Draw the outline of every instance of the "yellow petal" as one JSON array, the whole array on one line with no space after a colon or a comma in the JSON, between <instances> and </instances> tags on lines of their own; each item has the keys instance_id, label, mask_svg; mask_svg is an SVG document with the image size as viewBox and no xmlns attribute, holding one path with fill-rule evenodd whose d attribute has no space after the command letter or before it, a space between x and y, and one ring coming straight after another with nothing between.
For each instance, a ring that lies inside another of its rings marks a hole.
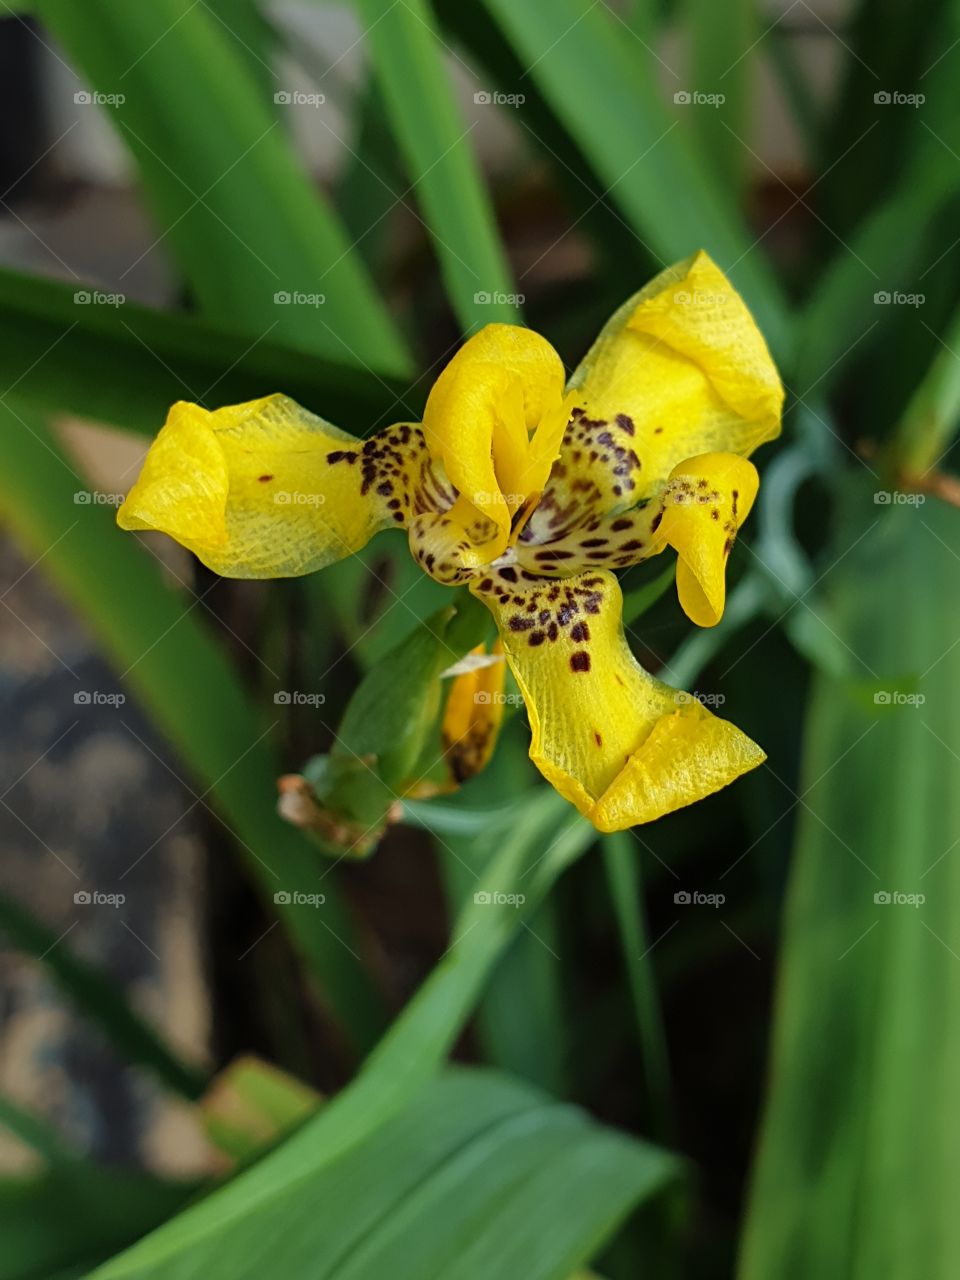
<instances>
[{"instance_id":1,"label":"yellow petal","mask_svg":"<svg viewBox=\"0 0 960 1280\"><path fill-rule=\"evenodd\" d=\"M194 404L176 403L149 452L140 476L118 513L118 523L124 529L155 529L173 536L218 574L243 578L285 577L314 571L361 548L378 529L405 524L413 512L453 503L453 495L431 464L420 427L399 423L367 441L356 440L280 394L210 412Z\"/></svg>"},{"instance_id":2,"label":"yellow petal","mask_svg":"<svg viewBox=\"0 0 960 1280\"><path fill-rule=\"evenodd\" d=\"M732 452L747 456L760 444L779 435L783 388L764 340L738 292L707 254L702 252L665 270L614 314L569 383L581 393L581 403L591 420L614 423L621 414L633 425L632 446L641 461L637 497L653 495L681 460L704 452Z\"/></svg>"},{"instance_id":3,"label":"yellow petal","mask_svg":"<svg viewBox=\"0 0 960 1280\"><path fill-rule=\"evenodd\" d=\"M740 527L752 508L759 485L759 477L752 463L733 454L711 453L688 459L673 469L663 495L663 515L656 532L659 549L668 544L678 552L677 584L679 600L687 616L699 626L710 627L719 621L724 611L726 563Z\"/></svg>"},{"instance_id":4,"label":"yellow petal","mask_svg":"<svg viewBox=\"0 0 960 1280\"><path fill-rule=\"evenodd\" d=\"M741 299L709 257L702 253L665 271L615 313L571 379L567 395L569 416L544 495L517 544L517 562L533 571L565 575L589 567L626 567L662 548L651 544L649 522L657 516L662 492L672 471L686 458L713 450L745 455L779 432L783 391L763 339Z\"/></svg>"},{"instance_id":5,"label":"yellow petal","mask_svg":"<svg viewBox=\"0 0 960 1280\"><path fill-rule=\"evenodd\" d=\"M456 782L461 783L481 772L493 754L503 714L506 664L501 660L458 675L453 680L442 720L442 738L449 767ZM471 651L472 655L483 655L487 650L482 643ZM503 655L502 645L498 641L492 651L494 655Z\"/></svg>"},{"instance_id":6,"label":"yellow petal","mask_svg":"<svg viewBox=\"0 0 960 1280\"><path fill-rule=\"evenodd\" d=\"M735 726L714 716L698 700L672 689L646 672L635 660L624 638L621 617L622 596L615 577L609 572L588 573L549 583L509 567L492 571L473 588L497 619L508 661L525 700L532 733L530 757L547 779L601 831L618 830L654 819L711 794L762 762L765 754Z\"/></svg>"},{"instance_id":7,"label":"yellow petal","mask_svg":"<svg viewBox=\"0 0 960 1280\"><path fill-rule=\"evenodd\" d=\"M521 326L490 324L469 339L445 368L431 390L424 415L424 431L431 454L441 462L448 478L461 495L498 527L494 557L507 546L512 515L530 493L542 489L556 454L565 421L557 415L562 400L564 371L558 355L543 337Z\"/></svg>"}]
</instances>

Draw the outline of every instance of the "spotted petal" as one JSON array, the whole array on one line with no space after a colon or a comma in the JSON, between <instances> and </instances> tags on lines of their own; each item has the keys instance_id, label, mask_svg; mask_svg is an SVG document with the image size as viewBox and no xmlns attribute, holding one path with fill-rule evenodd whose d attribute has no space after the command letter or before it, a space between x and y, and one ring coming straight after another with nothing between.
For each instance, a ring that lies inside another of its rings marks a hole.
<instances>
[{"instance_id":1,"label":"spotted petal","mask_svg":"<svg viewBox=\"0 0 960 1280\"><path fill-rule=\"evenodd\" d=\"M455 498L440 471L432 464L419 426L396 424L365 442L350 436L280 394L210 412L194 404L176 403L149 452L140 476L117 515L124 529L156 529L171 535L219 574L242 578L290 577L313 571L360 549L380 528L410 524L414 531L430 512L449 509Z\"/></svg>"},{"instance_id":2,"label":"spotted petal","mask_svg":"<svg viewBox=\"0 0 960 1280\"><path fill-rule=\"evenodd\" d=\"M655 550L670 544L678 553L677 586L680 603L689 618L699 626L716 626L724 612L726 562L735 542L739 528L751 509L759 487L759 477L752 462L733 454L711 453L686 460L673 470L664 491L661 517L654 536Z\"/></svg>"},{"instance_id":3,"label":"spotted petal","mask_svg":"<svg viewBox=\"0 0 960 1280\"><path fill-rule=\"evenodd\" d=\"M544 776L601 831L619 830L654 819L707 796L763 762L764 753L735 726L713 715L696 699L672 689L646 672L635 660L624 638L621 616L622 597L615 577L609 572L588 573L548 583L509 567L491 572L473 588L495 615L508 661L525 700L532 733L530 756Z\"/></svg>"},{"instance_id":4,"label":"spotted petal","mask_svg":"<svg viewBox=\"0 0 960 1280\"><path fill-rule=\"evenodd\" d=\"M700 254L661 273L614 314L571 379L567 393L576 399L543 499L518 544L517 557L523 566L549 573L539 551L557 552L555 572L568 573L590 566L621 567L642 560L664 545L649 538L671 475L684 460L708 453L733 453L746 457L760 444L779 434L783 391L768 350L747 309L731 284L705 253Z\"/></svg>"}]
</instances>

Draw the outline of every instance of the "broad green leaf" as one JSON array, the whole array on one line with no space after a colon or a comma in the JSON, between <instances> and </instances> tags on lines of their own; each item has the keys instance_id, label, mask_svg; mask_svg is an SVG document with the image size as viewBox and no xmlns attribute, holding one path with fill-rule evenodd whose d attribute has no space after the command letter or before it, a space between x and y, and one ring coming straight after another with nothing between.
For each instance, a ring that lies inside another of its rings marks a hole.
<instances>
[{"instance_id":1,"label":"broad green leaf","mask_svg":"<svg viewBox=\"0 0 960 1280\"><path fill-rule=\"evenodd\" d=\"M411 190L404 200L419 205L432 235L450 299L465 333L492 321L517 323L520 315L517 294L499 238L490 201L470 144L473 127L465 124L453 94L443 56L445 48L436 35L433 16L426 0L405 0L400 5L386 0L355 0L366 27L366 42L392 127L405 159Z\"/></svg>"},{"instance_id":2,"label":"broad green leaf","mask_svg":"<svg viewBox=\"0 0 960 1280\"><path fill-rule=\"evenodd\" d=\"M745 1280L799 1280L828 1275L886 1280L952 1280L960 1263L960 1226L954 1198L960 1170L956 1079L960 1066L960 867L957 855L960 795L956 782L960 749L959 563L960 513L944 504L875 506L871 486L857 482L842 491L846 520L835 545L841 560L826 580L828 620L859 660L859 680L842 682L817 674L808 718L796 842L780 964L771 1073L739 1275Z\"/></svg>"},{"instance_id":3,"label":"broad green leaf","mask_svg":"<svg viewBox=\"0 0 960 1280\"><path fill-rule=\"evenodd\" d=\"M101 1031L128 1060L147 1067L169 1087L191 1098L199 1097L206 1085L207 1073L196 1066L183 1062L127 1001L121 988L106 974L72 952L70 944L10 898L0 895L0 937L18 950L34 957L47 968L62 990L82 1013L96 1023Z\"/></svg>"},{"instance_id":4,"label":"broad green leaf","mask_svg":"<svg viewBox=\"0 0 960 1280\"><path fill-rule=\"evenodd\" d=\"M548 6L516 4L515 0L485 0L485 7L508 36L522 62L635 231L666 263L682 259L698 248L705 248L732 276L753 309L766 337L777 353L786 349L788 335L786 307L776 282L745 227L729 214L707 171L682 134L676 114L672 118L656 86L659 67L635 40L625 39L621 26L608 7L585 0L556 0Z\"/></svg>"},{"instance_id":5,"label":"broad green leaf","mask_svg":"<svg viewBox=\"0 0 960 1280\"><path fill-rule=\"evenodd\" d=\"M73 413L154 436L163 423L168 407L178 399L192 400L213 408L281 391L358 436L375 424L418 415L420 401L406 398L401 384L279 345L269 338L252 346L248 337L193 317L151 310L128 302L115 306L97 303L92 286L70 286L51 280L0 269L0 379L7 390L5 397L36 410Z\"/></svg>"},{"instance_id":6,"label":"broad green leaf","mask_svg":"<svg viewBox=\"0 0 960 1280\"><path fill-rule=\"evenodd\" d=\"M245 1280L262 1275L265 1232L274 1240L270 1224L278 1204L365 1140L404 1108L435 1072L461 1030L495 964L528 915L541 902L562 870L591 844L595 833L580 819L566 819L566 805L553 791L545 790L528 806L508 837L499 841L499 851L477 892L501 895L491 901L469 898L457 919L450 948L368 1059L355 1081L278 1149L104 1271L104 1276L175 1277L197 1274L226 1247L237 1261L230 1280ZM509 898L522 891L527 901L518 905ZM300 1214L301 1226L312 1216ZM318 1203L311 1197L312 1214Z\"/></svg>"},{"instance_id":7,"label":"broad green leaf","mask_svg":"<svg viewBox=\"0 0 960 1280\"><path fill-rule=\"evenodd\" d=\"M260 78L254 78L221 17L194 0L154 0L148 5L117 4L115 0L91 0L80 9L70 0L39 0L38 10L49 30L62 42L92 90L124 99L107 108L110 120L136 160L160 229L150 253L170 245L208 317L237 327L259 341L266 337L351 365L402 375L410 369L405 347L340 224L312 184L285 137L284 127ZM304 110L291 100L285 111Z\"/></svg>"},{"instance_id":8,"label":"broad green leaf","mask_svg":"<svg viewBox=\"0 0 960 1280\"><path fill-rule=\"evenodd\" d=\"M250 873L270 901L280 893L279 910L298 949L310 965L357 1044L369 1047L380 1029L380 1008L357 958L348 917L329 876L323 879L323 910L297 904L296 894L317 894L325 868L304 838L276 815L276 779L282 770L270 741L271 724L254 711L231 670L228 658L201 624L196 600L187 601L166 582L159 566L133 538L116 530L111 507L96 504L76 505L75 494L86 487L39 419L16 414L8 408L0 425L0 510L19 538L91 626L119 673L174 748L193 784L196 807L211 807L227 824Z\"/></svg>"},{"instance_id":9,"label":"broad green leaf","mask_svg":"<svg viewBox=\"0 0 960 1280\"><path fill-rule=\"evenodd\" d=\"M719 97L718 103L692 101L689 105L691 127L699 145L702 162L712 169L719 190L735 203L740 202L750 170L759 163L750 152L758 147L754 131L757 114L753 111L756 61L762 37L755 0L728 0L720 6L713 0L685 0L684 8L691 42L690 82L688 92Z\"/></svg>"},{"instance_id":10,"label":"broad green leaf","mask_svg":"<svg viewBox=\"0 0 960 1280\"><path fill-rule=\"evenodd\" d=\"M595 1124L581 1110L556 1103L545 1094L493 1073L458 1069L427 1085L363 1143L315 1168L290 1185L276 1188L258 1236L252 1239L246 1227L219 1235L215 1242L190 1236L188 1214L95 1273L99 1280L183 1280L201 1275L242 1280L269 1272L289 1280L483 1280L493 1276L523 1276L525 1280L568 1280L572 1271L595 1253L632 1207L665 1189L679 1175L680 1162L662 1151Z\"/></svg>"}]
</instances>

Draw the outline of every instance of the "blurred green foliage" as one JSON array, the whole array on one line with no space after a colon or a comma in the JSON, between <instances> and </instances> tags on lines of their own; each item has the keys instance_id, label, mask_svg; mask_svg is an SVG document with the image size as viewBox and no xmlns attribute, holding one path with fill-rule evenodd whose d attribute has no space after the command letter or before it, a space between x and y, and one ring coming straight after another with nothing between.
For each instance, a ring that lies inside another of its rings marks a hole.
<instances>
[{"instance_id":1,"label":"blurred green foliage","mask_svg":"<svg viewBox=\"0 0 960 1280\"><path fill-rule=\"evenodd\" d=\"M960 1272L954 1082L960 1051L960 918L953 895L960 758L960 521L951 449L960 415L958 0L861 0L842 22L806 3L779 10L698 0L357 1L365 60L340 175L324 190L296 154L277 69L315 60L278 7L258 0L41 1L16 7L96 91L127 95L110 119L127 149L185 303L179 312L75 306L72 287L0 271L0 508L7 524L85 619L218 821L326 1012L345 1065L343 1088L292 1135L231 1178L186 1186L102 1168L6 1099L0 1121L43 1162L41 1174L0 1184L3 1280L80 1276L237 1280L244 1276L564 1279L589 1262L609 1277L729 1276L739 1261L742 1278L952 1280ZM604 843L531 773L520 716L510 719L491 767L454 798L397 801L437 723L440 671L478 642L474 618L451 612L390 536L315 580L272 588L248 640L304 671L327 699L328 739L237 664L190 582L171 583L145 549L114 532L109 508L72 505L85 480L49 425L63 412L150 436L178 397L215 405L282 390L359 435L420 412L434 372L459 337L493 318L536 323L572 363L600 320L658 268L705 247L751 303L790 389L784 441L761 459L762 494L721 626L693 636L679 629L667 573L627 575L625 618L641 659L678 685L721 689L770 756L767 769L704 805ZM322 775L377 837L391 809L432 848L453 911L433 967L399 1014L351 876L275 813L275 777L322 749ZM101 972L73 955L18 903L1 902L0 931L45 966L122 1054L191 1100L208 1073L180 1059ZM525 161L486 180L458 80L518 138ZM681 898L696 883L727 898L714 926ZM771 152L764 122L779 111L790 158ZM276 293L324 294L323 307L276 306ZM323 888L323 919L290 901ZM260 984L289 1012L265 962ZM453 1050L483 1065L447 1069ZM764 976L779 954L775 994Z\"/></svg>"}]
</instances>

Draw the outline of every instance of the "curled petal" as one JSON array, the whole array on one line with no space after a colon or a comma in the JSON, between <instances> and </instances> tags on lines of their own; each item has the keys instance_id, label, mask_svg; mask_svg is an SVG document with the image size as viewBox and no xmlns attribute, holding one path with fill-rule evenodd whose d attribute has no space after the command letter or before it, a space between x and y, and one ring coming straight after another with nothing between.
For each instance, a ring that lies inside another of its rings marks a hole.
<instances>
[{"instance_id":1,"label":"curled petal","mask_svg":"<svg viewBox=\"0 0 960 1280\"><path fill-rule=\"evenodd\" d=\"M740 527L752 508L759 487L759 477L752 463L733 454L711 453L688 459L673 469L663 495L662 518L656 531L659 547L668 544L678 552L677 586L680 603L688 617L699 626L710 627L718 623L724 611L726 563Z\"/></svg>"},{"instance_id":2,"label":"curled petal","mask_svg":"<svg viewBox=\"0 0 960 1280\"><path fill-rule=\"evenodd\" d=\"M517 551L525 565L531 548L544 547L573 552L565 572L590 563L620 567L651 553L642 547L634 560L624 560L610 526L619 517L657 499L674 468L686 458L708 452L731 452L746 456L779 433L783 391L768 349L746 306L729 281L704 252L662 272L614 314L569 382L568 395L572 408L542 502L529 523ZM585 541L592 556L578 554ZM606 537L607 543L589 543L589 539Z\"/></svg>"},{"instance_id":3,"label":"curled petal","mask_svg":"<svg viewBox=\"0 0 960 1280\"><path fill-rule=\"evenodd\" d=\"M762 762L765 754L735 726L713 715L699 701L656 680L637 663L625 641L621 618L622 593L611 572L587 573L557 582L538 582L509 568L493 571L473 588L495 615L510 666L524 697L532 732L530 756L543 775L601 831L619 830L652 820L713 793Z\"/></svg>"},{"instance_id":4,"label":"curled petal","mask_svg":"<svg viewBox=\"0 0 960 1280\"><path fill-rule=\"evenodd\" d=\"M217 573L242 579L294 576L317 570L363 547L380 528L406 525L416 513L450 506L455 499L441 474L432 464L419 426L396 424L365 442L348 435L279 394L211 412L188 402L175 404L149 452L140 476L118 513L118 523L125 529L155 529L174 537Z\"/></svg>"},{"instance_id":5,"label":"curled petal","mask_svg":"<svg viewBox=\"0 0 960 1280\"><path fill-rule=\"evenodd\" d=\"M545 338L521 326L491 324L468 340L444 369L431 390L424 415L424 431L431 454L441 461L449 480L467 500L498 527L498 554L507 544L512 516L528 495L543 488L557 451L567 415L558 413L563 399L564 369L559 357Z\"/></svg>"}]
</instances>

